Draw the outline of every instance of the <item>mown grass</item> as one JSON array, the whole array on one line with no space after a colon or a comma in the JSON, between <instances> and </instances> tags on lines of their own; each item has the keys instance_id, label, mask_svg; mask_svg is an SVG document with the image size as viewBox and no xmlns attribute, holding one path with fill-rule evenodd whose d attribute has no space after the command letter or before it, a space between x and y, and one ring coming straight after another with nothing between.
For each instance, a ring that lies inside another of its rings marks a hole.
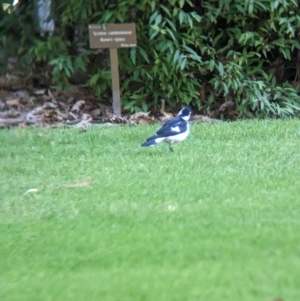
<instances>
[{"instance_id":1,"label":"mown grass","mask_svg":"<svg viewBox=\"0 0 300 301\"><path fill-rule=\"evenodd\" d=\"M267 120L193 125L191 136L184 142L175 146L174 153L169 153L167 145L143 149L140 145L158 126L120 127L92 129L83 134L78 130L31 129L0 131L0 255L0 301L7 301L72 301L117 301L121 300L178 301L220 300L225 301L271 300L276 297L291 301L300 299L300 120ZM92 184L83 187L65 188L65 184L81 183L90 179ZM36 193L25 193L29 189L38 189Z\"/></svg>"}]
</instances>

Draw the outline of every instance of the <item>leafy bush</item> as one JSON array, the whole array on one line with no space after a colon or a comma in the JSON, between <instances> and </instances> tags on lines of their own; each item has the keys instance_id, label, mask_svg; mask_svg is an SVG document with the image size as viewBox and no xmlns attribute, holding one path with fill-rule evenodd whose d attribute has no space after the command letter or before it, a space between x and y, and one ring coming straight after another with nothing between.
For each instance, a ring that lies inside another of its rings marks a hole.
<instances>
[{"instance_id":1,"label":"leafy bush","mask_svg":"<svg viewBox=\"0 0 300 301\"><path fill-rule=\"evenodd\" d=\"M27 19L19 21L21 40L18 41L17 53L21 56L28 53L33 61L49 62L52 67L52 80L57 83L68 83L73 74L79 71L89 73L89 77L85 85L93 88L99 98L110 94L109 58L106 52L101 53L101 62L95 60L95 51L88 50L88 24L117 23L136 22L137 30L138 47L130 49L119 49L119 59L123 108L133 111L157 110L163 97L171 107L190 103L203 112L214 115L219 115L218 108L230 98L235 103L237 116L242 117L290 116L300 114L300 98L294 87L300 82L299 75L300 46L299 42L300 14L299 3L295 0L274 1L270 0L213 0L209 1L171 0L160 1L148 0L123 0L115 1L53 0L53 13L57 28L52 37L44 38L30 35ZM11 31L7 30L14 14L6 16L1 28L2 40L7 41L12 39ZM29 12L17 11L19 15L25 16ZM9 47L6 41L3 46ZM85 51L77 52L84 47Z\"/></svg>"}]
</instances>

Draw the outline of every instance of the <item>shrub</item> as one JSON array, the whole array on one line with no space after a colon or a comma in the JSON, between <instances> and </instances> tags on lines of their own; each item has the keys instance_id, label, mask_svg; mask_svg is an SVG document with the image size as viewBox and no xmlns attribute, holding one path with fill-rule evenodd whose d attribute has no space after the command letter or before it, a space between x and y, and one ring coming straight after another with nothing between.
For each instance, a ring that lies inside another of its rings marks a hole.
<instances>
[{"instance_id":1,"label":"shrub","mask_svg":"<svg viewBox=\"0 0 300 301\"><path fill-rule=\"evenodd\" d=\"M21 39L17 48L19 56L29 53L32 60L49 62L52 67L53 81L67 84L74 72L89 72L89 77L85 85L91 87L100 98L110 94L109 58L106 51L102 52L101 64L94 63L95 51L88 50L88 24L117 23L135 22L137 27L138 48L119 49L119 60L123 108L133 111L157 110L163 97L171 107L190 103L203 112L219 114L217 109L229 99L235 103L237 116L242 117L290 116L300 114L300 99L295 87L299 81L299 71L300 47L298 33L300 26L300 10L297 0L274 1L270 0L213 0L209 1L169 0L160 1L144 0L137 2L133 0L113 1L53 0L53 13L56 23L56 29L52 37L44 38L38 37L27 39L30 35L27 27L20 24L27 24L25 19L19 23ZM9 30L5 32L1 26L2 40L6 41L13 38ZM13 14L6 17L5 26L11 28L10 22ZM19 15L26 16L25 11L18 11ZM86 51L78 53L78 48L85 48ZM3 44L8 47L8 42Z\"/></svg>"}]
</instances>

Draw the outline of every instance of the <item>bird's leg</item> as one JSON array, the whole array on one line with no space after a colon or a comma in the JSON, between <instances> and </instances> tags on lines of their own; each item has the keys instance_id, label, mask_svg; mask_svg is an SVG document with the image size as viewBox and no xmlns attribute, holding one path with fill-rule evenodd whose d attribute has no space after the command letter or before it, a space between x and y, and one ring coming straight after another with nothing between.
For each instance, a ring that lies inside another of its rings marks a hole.
<instances>
[{"instance_id":1,"label":"bird's leg","mask_svg":"<svg viewBox=\"0 0 300 301\"><path fill-rule=\"evenodd\" d=\"M171 146L171 143L169 143L169 149L172 153L173 151L173 150Z\"/></svg>"}]
</instances>

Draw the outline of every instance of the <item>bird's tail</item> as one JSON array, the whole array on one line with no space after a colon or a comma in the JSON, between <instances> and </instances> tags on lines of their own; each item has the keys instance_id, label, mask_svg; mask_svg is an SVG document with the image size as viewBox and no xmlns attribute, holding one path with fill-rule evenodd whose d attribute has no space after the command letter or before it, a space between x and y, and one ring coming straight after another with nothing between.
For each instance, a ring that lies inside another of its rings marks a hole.
<instances>
[{"instance_id":1,"label":"bird's tail","mask_svg":"<svg viewBox=\"0 0 300 301\"><path fill-rule=\"evenodd\" d=\"M160 138L154 137L150 137L152 138L148 138L143 144L140 145L143 147L154 146L159 143L163 141L166 138L162 137Z\"/></svg>"}]
</instances>

